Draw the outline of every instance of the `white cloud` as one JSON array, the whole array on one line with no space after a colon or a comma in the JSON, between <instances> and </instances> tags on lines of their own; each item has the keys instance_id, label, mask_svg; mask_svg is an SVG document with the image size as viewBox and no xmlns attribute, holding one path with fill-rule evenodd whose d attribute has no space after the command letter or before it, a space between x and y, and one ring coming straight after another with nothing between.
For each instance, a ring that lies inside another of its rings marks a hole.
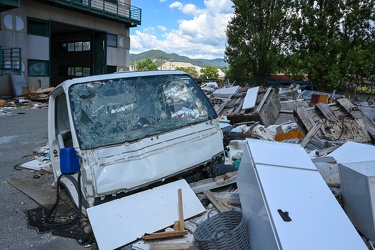
<instances>
[{"instance_id":1,"label":"white cloud","mask_svg":"<svg viewBox=\"0 0 375 250\"><path fill-rule=\"evenodd\" d=\"M193 4L185 4L176 1L168 6L172 9L177 9L183 13L193 17L185 20L178 20L180 28L163 33L161 40L154 35L155 29L147 28L142 31L137 31L131 38L131 53L138 53L153 49L160 49L168 53L175 53L193 58L205 58L209 59L218 58L223 58L227 39L225 33L227 24L230 19L233 12L232 4L232 0L204 0L205 8L201 9ZM163 26L156 27L161 31Z\"/></svg>"},{"instance_id":2,"label":"white cloud","mask_svg":"<svg viewBox=\"0 0 375 250\"><path fill-rule=\"evenodd\" d=\"M216 14L214 13L221 14L231 14L233 13L233 9L232 6L234 5L232 1L230 0L205 0L204 3L207 9L208 10L213 13L214 16Z\"/></svg>"},{"instance_id":3,"label":"white cloud","mask_svg":"<svg viewBox=\"0 0 375 250\"><path fill-rule=\"evenodd\" d=\"M164 32L168 30L167 29L165 26L159 25L156 27L160 30Z\"/></svg>"},{"instance_id":4,"label":"white cloud","mask_svg":"<svg viewBox=\"0 0 375 250\"><path fill-rule=\"evenodd\" d=\"M182 9L183 5L181 2L172 2L174 3L170 4L169 8L174 9L172 8Z\"/></svg>"},{"instance_id":5,"label":"white cloud","mask_svg":"<svg viewBox=\"0 0 375 250\"><path fill-rule=\"evenodd\" d=\"M199 9L196 5L192 4L186 4L184 5L180 2L172 2L174 3L170 4L169 8L173 9L175 8L179 9L182 13L189 15L194 15L192 16L198 15L202 13L204 13L205 10Z\"/></svg>"}]
</instances>

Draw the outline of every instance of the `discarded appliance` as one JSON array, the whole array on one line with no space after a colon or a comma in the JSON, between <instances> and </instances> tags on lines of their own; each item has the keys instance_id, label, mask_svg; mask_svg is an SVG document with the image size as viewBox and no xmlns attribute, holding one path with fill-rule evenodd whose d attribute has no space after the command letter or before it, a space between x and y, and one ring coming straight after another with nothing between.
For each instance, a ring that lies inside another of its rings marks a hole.
<instances>
[{"instance_id":1,"label":"discarded appliance","mask_svg":"<svg viewBox=\"0 0 375 250\"><path fill-rule=\"evenodd\" d=\"M375 146L373 145L355 142L350 141L343 144L343 145L336 149L327 156L329 156L334 157L338 164L339 163L346 163L370 161L375 161Z\"/></svg>"},{"instance_id":2,"label":"discarded appliance","mask_svg":"<svg viewBox=\"0 0 375 250\"><path fill-rule=\"evenodd\" d=\"M300 145L287 143L273 142L249 139L247 143L238 172L237 181L243 213L247 219L251 249L256 250L293 249L315 250L320 249L341 249L354 250L367 249L365 244L324 181L305 151Z\"/></svg>"},{"instance_id":3,"label":"discarded appliance","mask_svg":"<svg viewBox=\"0 0 375 250\"><path fill-rule=\"evenodd\" d=\"M59 153L62 148L74 148L79 158L82 189L76 191L78 174L61 177L61 182L68 189L76 204L79 204L78 195L82 191L82 202L84 209L146 189L174 180L178 177L206 177L205 173L210 173L212 164L223 160L223 138L216 112L204 94L190 76L180 71L149 71L147 72L126 72L77 78L63 82L50 93L48 117L48 136L53 172L56 180L61 174Z\"/></svg>"},{"instance_id":4,"label":"discarded appliance","mask_svg":"<svg viewBox=\"0 0 375 250\"><path fill-rule=\"evenodd\" d=\"M375 161L368 161L364 162L356 162L339 164L339 172L342 190L343 208L354 225L361 233L373 242L375 242L375 165Z\"/></svg>"}]
</instances>

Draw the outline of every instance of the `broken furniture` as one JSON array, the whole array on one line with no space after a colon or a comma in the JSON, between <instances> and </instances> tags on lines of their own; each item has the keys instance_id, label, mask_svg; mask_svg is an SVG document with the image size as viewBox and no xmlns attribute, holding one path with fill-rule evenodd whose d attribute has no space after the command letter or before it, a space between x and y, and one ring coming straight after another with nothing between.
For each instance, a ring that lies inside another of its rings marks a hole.
<instances>
[{"instance_id":1,"label":"broken furniture","mask_svg":"<svg viewBox=\"0 0 375 250\"><path fill-rule=\"evenodd\" d=\"M252 250L297 249L311 250L322 249L330 249L365 250L367 247L335 198L303 148L297 144L264 141L249 139L247 143L238 172L237 181L243 213L247 221L251 247Z\"/></svg>"},{"instance_id":2,"label":"broken furniture","mask_svg":"<svg viewBox=\"0 0 375 250\"><path fill-rule=\"evenodd\" d=\"M257 87L253 88L243 87L225 99L220 99L213 97L209 98L219 116L226 116L231 124L253 121L260 121L264 126L273 125L281 108L281 104L272 88L264 90Z\"/></svg>"},{"instance_id":3,"label":"broken furniture","mask_svg":"<svg viewBox=\"0 0 375 250\"><path fill-rule=\"evenodd\" d=\"M327 104L323 103L318 103L310 108L300 107L296 107L294 111L294 115L302 131L306 133L312 129L319 121L323 122L323 126L317 131L315 135L318 139L329 142L344 142L351 141L363 143L375 143L375 124L368 119L359 109L346 98L341 98L332 103Z\"/></svg>"}]
</instances>

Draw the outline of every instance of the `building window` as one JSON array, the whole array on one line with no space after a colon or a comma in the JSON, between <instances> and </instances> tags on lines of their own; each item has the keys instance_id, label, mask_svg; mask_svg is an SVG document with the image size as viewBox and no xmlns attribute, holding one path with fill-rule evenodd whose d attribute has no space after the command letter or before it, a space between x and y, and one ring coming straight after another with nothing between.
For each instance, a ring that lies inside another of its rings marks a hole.
<instances>
[{"instance_id":1,"label":"building window","mask_svg":"<svg viewBox=\"0 0 375 250\"><path fill-rule=\"evenodd\" d=\"M48 21L40 20L36 19L28 18L27 23L27 30L28 34L43 36L48 37L49 35L49 25Z\"/></svg>"},{"instance_id":2,"label":"building window","mask_svg":"<svg viewBox=\"0 0 375 250\"><path fill-rule=\"evenodd\" d=\"M82 42L75 42L75 50L76 52L81 51L82 51Z\"/></svg>"},{"instance_id":3,"label":"building window","mask_svg":"<svg viewBox=\"0 0 375 250\"><path fill-rule=\"evenodd\" d=\"M117 47L117 35L111 34L107 34L107 46L112 47Z\"/></svg>"},{"instance_id":4,"label":"building window","mask_svg":"<svg viewBox=\"0 0 375 250\"><path fill-rule=\"evenodd\" d=\"M105 0L105 1L110 3L117 4L118 1L116 0Z\"/></svg>"},{"instance_id":5,"label":"building window","mask_svg":"<svg viewBox=\"0 0 375 250\"><path fill-rule=\"evenodd\" d=\"M91 67L73 66L64 66L60 67L60 74L66 76L78 77L83 76L90 76L91 74Z\"/></svg>"},{"instance_id":6,"label":"building window","mask_svg":"<svg viewBox=\"0 0 375 250\"><path fill-rule=\"evenodd\" d=\"M82 49L83 47L83 51L90 51L91 49L91 42L89 41L85 41L87 42L82 42L82 47L83 45Z\"/></svg>"},{"instance_id":7,"label":"building window","mask_svg":"<svg viewBox=\"0 0 375 250\"><path fill-rule=\"evenodd\" d=\"M37 60L28 60L28 75L31 76L49 76L49 61Z\"/></svg>"},{"instance_id":8,"label":"building window","mask_svg":"<svg viewBox=\"0 0 375 250\"><path fill-rule=\"evenodd\" d=\"M71 52L75 52L90 51L91 49L91 42L89 41L78 41L76 42L65 42L61 44L61 50L64 51Z\"/></svg>"}]
</instances>

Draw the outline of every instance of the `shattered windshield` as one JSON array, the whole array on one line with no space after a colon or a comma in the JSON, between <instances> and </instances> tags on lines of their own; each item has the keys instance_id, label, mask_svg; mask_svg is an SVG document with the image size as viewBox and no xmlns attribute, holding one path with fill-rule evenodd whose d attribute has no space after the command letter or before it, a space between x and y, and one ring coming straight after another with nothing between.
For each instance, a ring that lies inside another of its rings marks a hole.
<instances>
[{"instance_id":1,"label":"shattered windshield","mask_svg":"<svg viewBox=\"0 0 375 250\"><path fill-rule=\"evenodd\" d=\"M88 149L107 145L134 141L149 136L158 134L218 117L203 93L190 77L186 75L157 75L155 76L147 76L104 80L73 85L69 89L70 102L79 142L82 149Z\"/></svg>"}]
</instances>

